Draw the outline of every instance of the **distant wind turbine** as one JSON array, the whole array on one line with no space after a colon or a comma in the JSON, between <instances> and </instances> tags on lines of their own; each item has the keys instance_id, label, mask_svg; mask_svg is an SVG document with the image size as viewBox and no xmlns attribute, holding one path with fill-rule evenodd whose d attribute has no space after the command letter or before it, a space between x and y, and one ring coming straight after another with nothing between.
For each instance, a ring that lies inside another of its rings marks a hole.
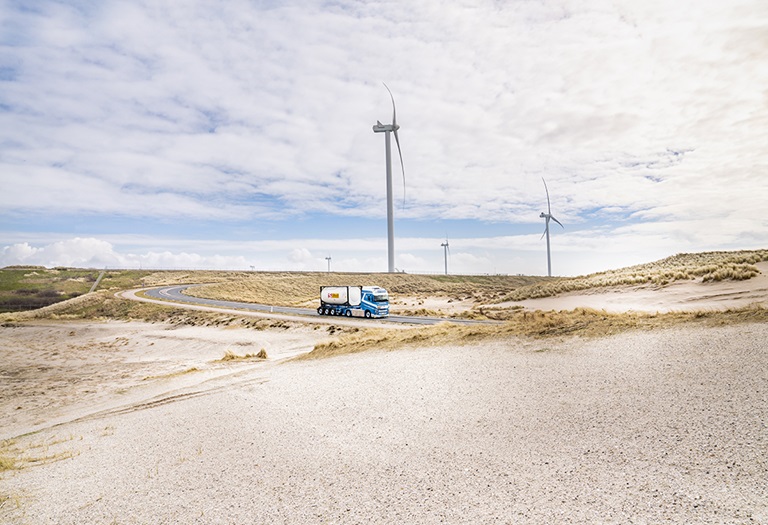
<instances>
[{"instance_id":1,"label":"distant wind turbine","mask_svg":"<svg viewBox=\"0 0 768 525\"><path fill-rule=\"evenodd\" d=\"M331 270L331 260L332 260L331 256L328 256L324 258L327 260L328 270L326 271L330 272Z\"/></svg>"},{"instance_id":2,"label":"distant wind turbine","mask_svg":"<svg viewBox=\"0 0 768 525\"><path fill-rule=\"evenodd\" d=\"M379 120L373 127L373 132L385 132L386 168L387 208L388 242L388 273L395 273L394 238L393 194L391 156L391 146L390 133L394 134L395 139L397 146L402 170L404 187L404 200L405 198L405 175L402 154L398 134L399 126L396 121L396 111L394 98L388 86L384 83L385 88L389 92L393 107L393 115L391 124L382 124Z\"/></svg>"},{"instance_id":3,"label":"distant wind turbine","mask_svg":"<svg viewBox=\"0 0 768 525\"><path fill-rule=\"evenodd\" d=\"M448 256L450 252L448 240L447 237L445 242L440 245L444 248L445 270L445 275L448 275Z\"/></svg>"},{"instance_id":4,"label":"distant wind turbine","mask_svg":"<svg viewBox=\"0 0 768 525\"><path fill-rule=\"evenodd\" d=\"M545 219L545 230L542 235L542 239L546 234L547 251L548 271L548 276L552 276L551 269L551 259L550 244L549 225L550 219L554 221L558 224L564 229L564 227L551 213L550 199L549 198L548 189L545 181L542 177L544 184L547 197L548 210L547 213L542 212L539 217Z\"/></svg>"}]
</instances>

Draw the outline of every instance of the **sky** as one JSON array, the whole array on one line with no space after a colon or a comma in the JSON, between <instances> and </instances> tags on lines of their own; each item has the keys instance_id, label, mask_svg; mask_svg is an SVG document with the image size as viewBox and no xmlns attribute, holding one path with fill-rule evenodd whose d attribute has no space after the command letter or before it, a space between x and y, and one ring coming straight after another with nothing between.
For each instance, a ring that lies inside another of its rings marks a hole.
<instances>
[{"instance_id":1,"label":"sky","mask_svg":"<svg viewBox=\"0 0 768 525\"><path fill-rule=\"evenodd\" d=\"M395 152L393 163L395 266L399 272L444 273L446 239L449 273L547 275L547 252L542 213L547 211L546 179L553 215L563 226L550 222L553 275L581 275L655 260L682 252L768 248L768 3L763 0L418 0L192 0L181 2L165 0L0 0L0 267L20 264L101 268L273 270L375 272L387 271L385 137L371 128L378 122L391 123L393 107L385 82L395 98L404 175Z\"/></svg>"}]
</instances>

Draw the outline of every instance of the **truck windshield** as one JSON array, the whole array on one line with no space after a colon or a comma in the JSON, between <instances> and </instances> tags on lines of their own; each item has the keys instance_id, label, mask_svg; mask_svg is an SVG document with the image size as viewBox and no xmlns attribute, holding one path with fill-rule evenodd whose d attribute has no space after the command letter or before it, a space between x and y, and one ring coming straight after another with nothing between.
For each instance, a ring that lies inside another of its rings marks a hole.
<instances>
[{"instance_id":1,"label":"truck windshield","mask_svg":"<svg viewBox=\"0 0 768 525\"><path fill-rule=\"evenodd\" d=\"M374 294L373 298L375 302L388 302L388 294L386 293L376 293L378 294Z\"/></svg>"}]
</instances>

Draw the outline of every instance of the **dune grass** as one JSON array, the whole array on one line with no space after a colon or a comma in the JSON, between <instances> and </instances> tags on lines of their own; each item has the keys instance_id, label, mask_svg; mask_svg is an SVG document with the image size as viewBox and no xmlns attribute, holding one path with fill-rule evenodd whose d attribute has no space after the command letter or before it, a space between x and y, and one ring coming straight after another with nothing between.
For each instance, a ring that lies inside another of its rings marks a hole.
<instances>
[{"instance_id":1,"label":"dune grass","mask_svg":"<svg viewBox=\"0 0 768 525\"><path fill-rule=\"evenodd\" d=\"M567 336L602 337L637 330L652 330L669 328L675 326L708 327L743 323L768 322L768 309L757 305L744 308L722 311L674 312L659 314L628 313L614 314L587 308L580 308L570 311L531 312L519 310L514 317L503 323L492 325L461 325L447 322L441 324L406 330L380 329L370 329L344 334L334 339L317 344L311 352L295 359L313 359L372 350L391 350L410 347L453 345L463 345L485 340L502 339L515 336L542 338Z\"/></svg>"}]
</instances>

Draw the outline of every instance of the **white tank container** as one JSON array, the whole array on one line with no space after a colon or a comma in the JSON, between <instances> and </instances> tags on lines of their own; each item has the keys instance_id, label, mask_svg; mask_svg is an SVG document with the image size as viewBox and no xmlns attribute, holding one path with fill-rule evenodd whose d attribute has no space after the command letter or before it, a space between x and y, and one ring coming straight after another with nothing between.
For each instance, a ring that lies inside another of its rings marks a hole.
<instances>
[{"instance_id":1,"label":"white tank container","mask_svg":"<svg viewBox=\"0 0 768 525\"><path fill-rule=\"evenodd\" d=\"M334 305L345 305L356 306L361 303L362 295L362 288L358 286L336 286L330 287L321 287L321 301L324 303Z\"/></svg>"}]
</instances>

